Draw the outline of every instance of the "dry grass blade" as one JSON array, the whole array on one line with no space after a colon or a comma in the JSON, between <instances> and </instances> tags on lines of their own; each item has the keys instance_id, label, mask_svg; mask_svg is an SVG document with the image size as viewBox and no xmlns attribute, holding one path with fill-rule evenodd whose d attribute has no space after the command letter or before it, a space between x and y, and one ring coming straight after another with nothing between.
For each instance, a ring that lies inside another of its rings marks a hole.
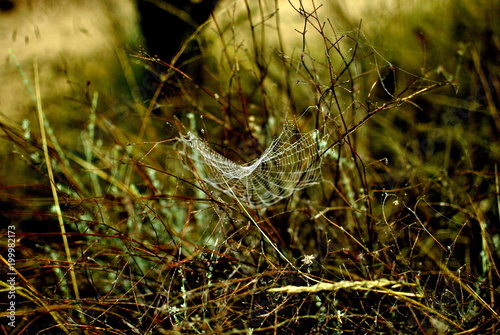
<instances>
[{"instance_id":1,"label":"dry grass blade","mask_svg":"<svg viewBox=\"0 0 500 335\"><path fill-rule=\"evenodd\" d=\"M68 263L73 264L72 260L71 253L66 235L66 230L60 205L58 191L55 182L52 167L52 160L49 153L46 133L45 128L45 122L46 118L42 108L42 105L40 89L40 81L38 67L38 57L35 51L34 68L34 72L35 76L34 81L35 86L36 108L38 115L40 134L41 134L42 146L46 162L49 180L57 216L65 250L66 258ZM80 300L77 278L72 264L70 268L71 281L74 294L76 300Z\"/></svg>"}]
</instances>

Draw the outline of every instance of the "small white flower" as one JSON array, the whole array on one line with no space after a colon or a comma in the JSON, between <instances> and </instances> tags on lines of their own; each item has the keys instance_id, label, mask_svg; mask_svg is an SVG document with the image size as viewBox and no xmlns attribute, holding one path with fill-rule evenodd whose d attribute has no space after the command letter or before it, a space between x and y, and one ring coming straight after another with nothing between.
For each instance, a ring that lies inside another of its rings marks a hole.
<instances>
[{"instance_id":1,"label":"small white flower","mask_svg":"<svg viewBox=\"0 0 500 335\"><path fill-rule=\"evenodd\" d=\"M302 261L303 265L311 265L315 258L315 256L313 255L307 255L303 257Z\"/></svg>"}]
</instances>

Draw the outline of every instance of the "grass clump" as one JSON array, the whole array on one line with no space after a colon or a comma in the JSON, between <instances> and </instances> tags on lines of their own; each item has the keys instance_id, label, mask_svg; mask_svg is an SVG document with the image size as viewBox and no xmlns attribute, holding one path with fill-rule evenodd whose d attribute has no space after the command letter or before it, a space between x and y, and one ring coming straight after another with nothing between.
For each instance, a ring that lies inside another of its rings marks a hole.
<instances>
[{"instance_id":1,"label":"grass clump","mask_svg":"<svg viewBox=\"0 0 500 335\"><path fill-rule=\"evenodd\" d=\"M38 106L41 137L28 126L24 129L2 121L1 127L17 158L22 160L36 184L1 185L2 221L16 228L16 328L3 327L12 334L63 333L113 334L337 334L350 333L401 334L493 333L499 328L498 301L498 227L499 205L497 108L494 64L482 61L475 47L458 48L451 77L443 79L438 69L417 74L389 62L364 36L362 26L341 33L324 15L321 7L299 3L290 7L303 29L283 31L283 17L276 6L251 8L250 2L241 2L249 15L239 19L237 7L228 9L225 20L217 14L187 42L198 42L204 58L201 77L186 72L190 65L161 60L143 53L135 56L152 70L162 65L158 90L146 104L135 112L128 127L118 127L100 111L97 92L78 107L89 112L89 120L81 132L81 147L69 148L57 145L58 130L45 122L41 99ZM197 173L196 150L188 156L179 138L189 131L198 134L210 147L236 163L248 162L262 154L286 121L294 123L303 132L316 129L322 164L322 182L262 209L248 206L237 195L218 193ZM300 36L297 50L286 50L284 33ZM243 40L236 29L246 24L252 32ZM268 48L266 41L273 38L278 48ZM432 55L426 54L426 65L432 64ZM219 47L208 49L216 38Z\"/></svg>"}]
</instances>

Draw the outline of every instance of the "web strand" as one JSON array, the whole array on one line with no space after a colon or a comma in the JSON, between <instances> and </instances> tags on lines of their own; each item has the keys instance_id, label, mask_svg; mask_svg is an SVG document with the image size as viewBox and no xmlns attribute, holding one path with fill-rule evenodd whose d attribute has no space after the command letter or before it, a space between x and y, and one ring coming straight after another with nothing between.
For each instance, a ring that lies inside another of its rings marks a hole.
<instances>
[{"instance_id":1,"label":"web strand","mask_svg":"<svg viewBox=\"0 0 500 335\"><path fill-rule=\"evenodd\" d=\"M295 192L318 183L321 178L321 162L318 145L318 130L300 134L293 125L286 124L278 137L273 140L271 144L262 155L249 163L237 164L212 149L207 142L190 132L181 140L194 152L191 156L202 179L211 186L232 198L236 197L250 207L258 209L267 208L280 201L291 196Z\"/></svg>"}]
</instances>

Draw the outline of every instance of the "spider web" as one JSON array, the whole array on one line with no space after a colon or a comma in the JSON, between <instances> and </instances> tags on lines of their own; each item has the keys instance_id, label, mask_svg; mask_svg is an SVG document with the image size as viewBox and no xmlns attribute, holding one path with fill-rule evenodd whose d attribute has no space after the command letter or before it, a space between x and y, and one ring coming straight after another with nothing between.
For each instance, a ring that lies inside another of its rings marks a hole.
<instances>
[{"instance_id":1,"label":"spider web","mask_svg":"<svg viewBox=\"0 0 500 335\"><path fill-rule=\"evenodd\" d=\"M191 132L180 140L193 150L191 158L197 165L197 169L200 176L205 182L234 199L241 201L251 208L261 209L266 208L290 196L297 191L318 183L321 178L321 162L318 144L318 131L314 130L307 133L301 133L292 125L286 124L279 136L275 138L261 156L248 163L240 164L234 162L213 150L206 141Z\"/></svg>"}]
</instances>

